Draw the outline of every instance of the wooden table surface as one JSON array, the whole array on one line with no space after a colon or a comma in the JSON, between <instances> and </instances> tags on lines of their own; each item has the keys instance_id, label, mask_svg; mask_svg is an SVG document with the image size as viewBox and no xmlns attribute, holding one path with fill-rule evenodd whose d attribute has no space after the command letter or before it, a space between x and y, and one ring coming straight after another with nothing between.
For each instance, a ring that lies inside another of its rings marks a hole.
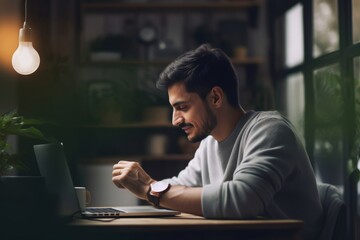
<instances>
[{"instance_id":1,"label":"wooden table surface","mask_svg":"<svg viewBox=\"0 0 360 240\"><path fill-rule=\"evenodd\" d=\"M77 240L79 236L85 239L157 239L182 239L186 240L195 239L263 239L299 239L299 234L303 225L303 221L290 219L282 220L263 219L239 220L207 219L193 215L182 213L181 215L173 217L165 217L129 218L107 219L76 219L67 225L67 236L73 236Z\"/></svg>"}]
</instances>

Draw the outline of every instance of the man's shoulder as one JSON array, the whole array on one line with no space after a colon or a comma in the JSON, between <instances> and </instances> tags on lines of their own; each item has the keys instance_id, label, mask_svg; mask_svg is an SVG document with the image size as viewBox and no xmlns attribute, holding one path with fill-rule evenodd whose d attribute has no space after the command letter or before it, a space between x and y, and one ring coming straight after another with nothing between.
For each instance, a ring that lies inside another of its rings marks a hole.
<instances>
[{"instance_id":1,"label":"man's shoulder","mask_svg":"<svg viewBox=\"0 0 360 240\"><path fill-rule=\"evenodd\" d=\"M256 125L258 126L259 124L262 125L281 126L285 126L289 127L289 124L291 127L291 123L290 125L289 122L286 117L284 117L280 112L273 110L275 111L258 111L256 116L253 119L251 126Z\"/></svg>"},{"instance_id":2,"label":"man's shoulder","mask_svg":"<svg viewBox=\"0 0 360 240\"><path fill-rule=\"evenodd\" d=\"M277 111L275 110L273 111L259 111L257 117L258 120L269 119L275 119L284 120L284 116Z\"/></svg>"}]
</instances>

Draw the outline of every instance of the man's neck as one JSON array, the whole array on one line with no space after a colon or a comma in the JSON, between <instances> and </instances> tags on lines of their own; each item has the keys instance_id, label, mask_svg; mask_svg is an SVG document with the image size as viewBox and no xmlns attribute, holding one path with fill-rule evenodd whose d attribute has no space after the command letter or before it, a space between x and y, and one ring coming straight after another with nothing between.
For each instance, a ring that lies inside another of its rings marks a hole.
<instances>
[{"instance_id":1,"label":"man's neck","mask_svg":"<svg viewBox=\"0 0 360 240\"><path fill-rule=\"evenodd\" d=\"M220 142L224 140L232 133L240 119L246 112L240 107L238 108L229 107L227 108L221 110L223 111L219 111L217 117L217 125L211 134L218 142Z\"/></svg>"}]
</instances>

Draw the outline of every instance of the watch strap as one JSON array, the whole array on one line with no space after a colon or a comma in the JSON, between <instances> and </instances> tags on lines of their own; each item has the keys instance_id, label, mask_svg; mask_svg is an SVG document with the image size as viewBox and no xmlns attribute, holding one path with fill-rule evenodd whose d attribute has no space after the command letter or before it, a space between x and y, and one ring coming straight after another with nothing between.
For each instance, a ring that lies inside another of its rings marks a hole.
<instances>
[{"instance_id":1,"label":"watch strap","mask_svg":"<svg viewBox=\"0 0 360 240\"><path fill-rule=\"evenodd\" d=\"M149 185L149 189L147 193L147 201L155 207L158 208L160 208L160 199L163 194L169 190L171 185L169 184L166 190L162 191L163 192L158 192L152 191L151 185L150 187Z\"/></svg>"}]
</instances>

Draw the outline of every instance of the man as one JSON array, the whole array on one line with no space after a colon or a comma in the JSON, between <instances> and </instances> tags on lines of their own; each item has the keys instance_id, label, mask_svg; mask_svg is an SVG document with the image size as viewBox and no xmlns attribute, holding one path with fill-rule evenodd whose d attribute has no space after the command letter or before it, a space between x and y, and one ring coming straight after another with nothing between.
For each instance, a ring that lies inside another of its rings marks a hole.
<instances>
[{"instance_id":1,"label":"man","mask_svg":"<svg viewBox=\"0 0 360 240\"><path fill-rule=\"evenodd\" d=\"M169 101L173 108L172 124L183 129L189 141L194 142L202 141L189 165L175 177L158 182L149 176L137 162L119 161L113 168L113 182L120 188L127 188L138 197L146 200L154 205L211 218L254 218L260 216L275 218L292 218L304 220L303 239L312 239L317 236L321 222L321 206L318 195L315 178L306 152L289 121L276 112L266 112L244 111L238 102L238 80L230 59L219 49L214 49L206 44L179 57L163 71L157 83L157 87L168 91Z\"/></svg>"}]
</instances>

